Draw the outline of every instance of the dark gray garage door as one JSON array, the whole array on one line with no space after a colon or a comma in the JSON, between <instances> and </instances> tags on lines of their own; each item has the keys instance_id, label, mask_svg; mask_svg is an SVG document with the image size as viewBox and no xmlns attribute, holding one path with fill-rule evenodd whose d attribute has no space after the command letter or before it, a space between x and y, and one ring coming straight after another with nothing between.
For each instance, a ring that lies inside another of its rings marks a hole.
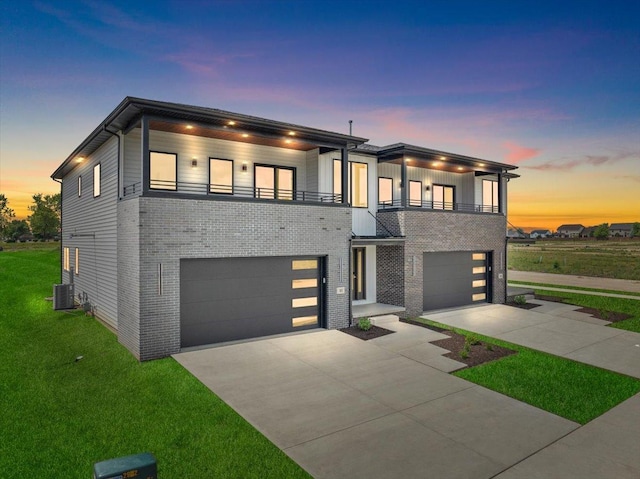
<instances>
[{"instance_id":1,"label":"dark gray garage door","mask_svg":"<svg viewBox=\"0 0 640 479\"><path fill-rule=\"evenodd\" d=\"M322 323L322 281L323 259L302 257L260 257L256 258L182 259L180 265L181 347L187 347L269 335L319 327Z\"/></svg>"},{"instance_id":2,"label":"dark gray garage door","mask_svg":"<svg viewBox=\"0 0 640 479\"><path fill-rule=\"evenodd\" d=\"M482 302L490 301L489 293L490 289L489 279L491 253L481 252L448 252L444 253L423 253L423 307L425 311L459 306Z\"/></svg>"}]
</instances>

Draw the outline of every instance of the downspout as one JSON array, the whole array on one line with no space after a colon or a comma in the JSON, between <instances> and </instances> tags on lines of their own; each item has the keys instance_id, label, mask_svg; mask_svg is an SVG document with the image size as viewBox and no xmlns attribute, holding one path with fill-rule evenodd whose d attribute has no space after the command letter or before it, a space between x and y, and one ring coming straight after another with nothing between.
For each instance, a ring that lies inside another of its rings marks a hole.
<instances>
[{"instance_id":1,"label":"downspout","mask_svg":"<svg viewBox=\"0 0 640 479\"><path fill-rule=\"evenodd\" d=\"M60 184L60 237L59 241L60 243L59 249L60 247L60 262L64 261L63 260L63 245L62 224L62 217L63 219L62 211L62 207L63 203L62 198L62 181L55 178L51 178L56 182ZM63 268L60 264L60 284L64 283L63 282Z\"/></svg>"},{"instance_id":2,"label":"downspout","mask_svg":"<svg viewBox=\"0 0 640 479\"><path fill-rule=\"evenodd\" d=\"M351 264L352 260L351 256L352 254L352 236L349 239L348 264L346 265L347 279L347 283L348 305L348 324L350 328L353 324L352 301L352 290L351 292L352 276Z\"/></svg>"}]
</instances>

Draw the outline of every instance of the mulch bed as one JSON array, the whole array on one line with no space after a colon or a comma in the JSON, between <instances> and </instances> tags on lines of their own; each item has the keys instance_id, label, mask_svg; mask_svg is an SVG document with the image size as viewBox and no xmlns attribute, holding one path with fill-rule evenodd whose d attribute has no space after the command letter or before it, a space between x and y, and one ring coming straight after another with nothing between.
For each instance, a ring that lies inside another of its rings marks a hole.
<instances>
[{"instance_id":1,"label":"mulch bed","mask_svg":"<svg viewBox=\"0 0 640 479\"><path fill-rule=\"evenodd\" d=\"M588 314L595 318L611 322L619 322L633 317L633 316L625 313L606 311L588 307L583 307L576 310L576 311ZM572 304L566 302L560 297L536 294L535 299L559 303Z\"/></svg>"},{"instance_id":2,"label":"mulch bed","mask_svg":"<svg viewBox=\"0 0 640 479\"><path fill-rule=\"evenodd\" d=\"M449 338L433 341L430 343L450 351L445 357L464 363L469 367L477 366L492 361L517 353L518 352L496 345L490 345L491 349L487 349L487 343L480 341L476 344L470 346L469 352L467 358L463 358L459 355L465 344L465 336L454 332L426 324L405 319L401 319L401 321L428 329L436 331L449 336Z\"/></svg>"},{"instance_id":3,"label":"mulch bed","mask_svg":"<svg viewBox=\"0 0 640 479\"><path fill-rule=\"evenodd\" d=\"M363 340L368 340L373 339L390 334L396 332L378 326L372 325L370 329L366 331L362 330L356 325L350 327L341 329L339 330L348 334Z\"/></svg>"}]
</instances>

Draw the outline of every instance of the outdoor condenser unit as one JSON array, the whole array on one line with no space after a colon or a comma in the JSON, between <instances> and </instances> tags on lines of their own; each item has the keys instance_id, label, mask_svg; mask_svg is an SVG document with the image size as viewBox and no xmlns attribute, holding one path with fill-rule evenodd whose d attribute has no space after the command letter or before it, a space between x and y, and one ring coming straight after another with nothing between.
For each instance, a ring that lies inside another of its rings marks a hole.
<instances>
[{"instance_id":1,"label":"outdoor condenser unit","mask_svg":"<svg viewBox=\"0 0 640 479\"><path fill-rule=\"evenodd\" d=\"M53 310L74 309L74 284L57 284L53 286Z\"/></svg>"}]
</instances>

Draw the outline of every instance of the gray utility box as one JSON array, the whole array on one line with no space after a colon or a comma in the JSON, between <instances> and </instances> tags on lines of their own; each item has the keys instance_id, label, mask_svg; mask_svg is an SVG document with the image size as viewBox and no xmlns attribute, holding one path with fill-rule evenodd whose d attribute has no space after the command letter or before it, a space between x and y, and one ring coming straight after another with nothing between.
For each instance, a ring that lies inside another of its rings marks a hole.
<instances>
[{"instance_id":1,"label":"gray utility box","mask_svg":"<svg viewBox=\"0 0 640 479\"><path fill-rule=\"evenodd\" d=\"M107 460L94 464L94 479L157 479L157 469L156 460L152 453L145 453Z\"/></svg>"}]
</instances>

